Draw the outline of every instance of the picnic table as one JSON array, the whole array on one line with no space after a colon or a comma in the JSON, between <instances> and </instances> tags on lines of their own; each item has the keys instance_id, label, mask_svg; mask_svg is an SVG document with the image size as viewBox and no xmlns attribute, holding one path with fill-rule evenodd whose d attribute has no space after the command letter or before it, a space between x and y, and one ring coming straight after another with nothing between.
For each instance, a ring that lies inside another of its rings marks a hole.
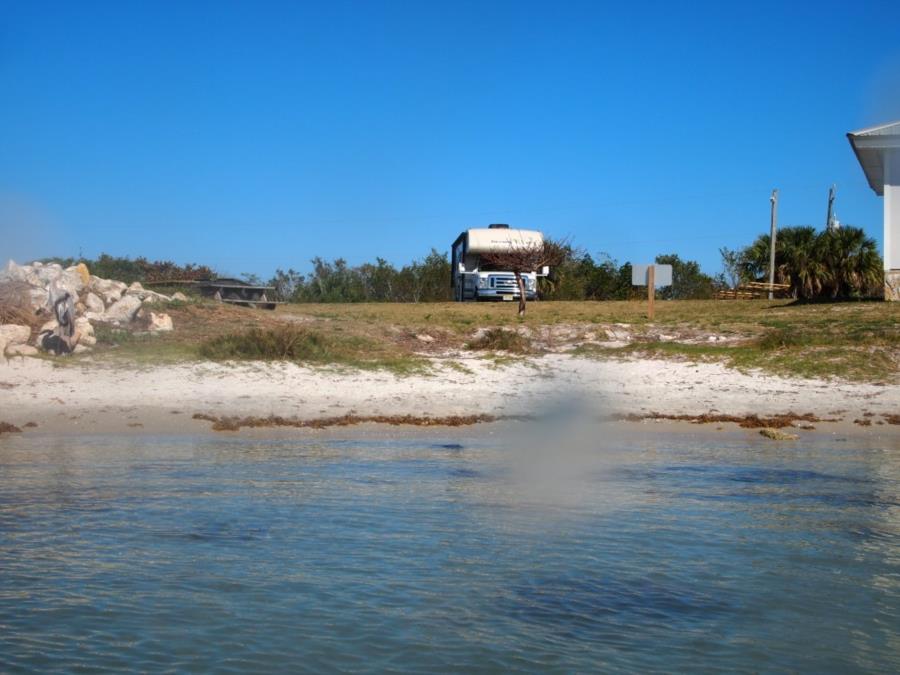
<instances>
[{"instance_id":1,"label":"picnic table","mask_svg":"<svg viewBox=\"0 0 900 675\"><path fill-rule=\"evenodd\" d=\"M759 299L768 297L770 291L777 297L786 297L789 293L791 288L789 284L771 284L767 282L746 282L733 289L720 290L716 294L716 299Z\"/></svg>"},{"instance_id":2,"label":"picnic table","mask_svg":"<svg viewBox=\"0 0 900 675\"><path fill-rule=\"evenodd\" d=\"M269 299L275 295L275 288L270 286L254 285L238 279L220 278L212 280L171 280L152 282L144 285L171 286L188 286L194 289L201 295L221 302L243 306L263 309L274 310L278 304L283 302Z\"/></svg>"}]
</instances>

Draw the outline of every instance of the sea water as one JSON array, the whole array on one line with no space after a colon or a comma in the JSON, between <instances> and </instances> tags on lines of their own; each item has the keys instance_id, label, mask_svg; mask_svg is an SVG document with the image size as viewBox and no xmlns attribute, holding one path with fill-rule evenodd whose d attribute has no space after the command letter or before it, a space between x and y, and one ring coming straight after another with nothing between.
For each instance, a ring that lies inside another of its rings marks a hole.
<instances>
[{"instance_id":1,"label":"sea water","mask_svg":"<svg viewBox=\"0 0 900 675\"><path fill-rule=\"evenodd\" d=\"M71 438L23 434L0 437L0 671L105 671L290 672L306 671L417 672L585 671L628 672L715 671L900 672L900 448L894 443L810 434L796 443L777 443L745 434L599 436L574 456L547 446L543 463L496 436L475 433L397 440L256 440L220 437L86 436Z\"/></svg>"}]
</instances>

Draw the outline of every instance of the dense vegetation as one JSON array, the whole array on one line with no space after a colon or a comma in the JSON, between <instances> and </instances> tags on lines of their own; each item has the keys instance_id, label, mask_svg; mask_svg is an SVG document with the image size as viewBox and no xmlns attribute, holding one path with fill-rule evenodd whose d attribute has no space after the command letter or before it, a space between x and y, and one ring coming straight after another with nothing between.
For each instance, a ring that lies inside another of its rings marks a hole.
<instances>
[{"instance_id":1,"label":"dense vegetation","mask_svg":"<svg viewBox=\"0 0 900 675\"><path fill-rule=\"evenodd\" d=\"M791 297L803 299L830 298L859 298L880 296L882 292L882 261L875 241L866 235L862 229L850 226L831 231L818 231L812 226L786 227L776 234L775 279L777 283L789 284ZM721 250L724 267L732 283L753 280L768 281L770 236L765 234L759 236L751 245L740 251Z\"/></svg>"},{"instance_id":2,"label":"dense vegetation","mask_svg":"<svg viewBox=\"0 0 900 675\"><path fill-rule=\"evenodd\" d=\"M398 269L383 259L377 257L376 262L351 267L342 259L329 262L319 258L313 259L313 271L306 276L292 270L278 270L269 284L275 286L279 298L299 302L437 302L450 300L452 296L450 285L450 264L446 255L433 249L427 257ZM646 292L631 287L631 263L620 264L602 253L597 262L587 253L566 246L563 264L551 268L550 277L541 280L541 298L549 300L607 300L636 298ZM675 254L657 256L656 262L673 264L675 282L672 287L660 291L660 298L699 299L712 297L717 281L700 271L699 264L693 261L683 261Z\"/></svg>"},{"instance_id":3,"label":"dense vegetation","mask_svg":"<svg viewBox=\"0 0 900 675\"><path fill-rule=\"evenodd\" d=\"M542 298L552 300L616 300L646 297L646 289L633 287L631 283L632 267L630 261L620 265L606 254L600 254L599 259L595 261L590 254L569 248L565 261L552 270L548 279L542 280L541 293ZM655 264L670 264L673 268L673 285L659 290L658 297L664 299L710 299L722 282L702 272L697 262L683 260L675 253L655 257Z\"/></svg>"},{"instance_id":4,"label":"dense vegetation","mask_svg":"<svg viewBox=\"0 0 900 675\"><path fill-rule=\"evenodd\" d=\"M309 275L300 274L292 269L285 271L279 269L269 283L276 288L276 294L280 299L301 302L339 303L344 302L430 302L450 300L452 295L450 285L450 265L446 255L433 249L423 260L416 260L399 269L382 258L377 258L375 263L367 263L357 266L349 266L343 258L330 262L317 257L312 260L313 270Z\"/></svg>"},{"instance_id":5,"label":"dense vegetation","mask_svg":"<svg viewBox=\"0 0 900 675\"><path fill-rule=\"evenodd\" d=\"M278 269L268 282L253 275L242 275L249 281L275 286L277 299L295 302L334 303L385 302L439 302L451 300L450 265L447 255L434 249L425 257L398 268L379 256L375 262L352 266L340 258L330 261L317 257L312 260L312 271L306 274ZM790 296L800 299L881 297L882 265L876 242L857 227L845 226L838 230L818 232L810 225L780 229L776 241L776 282L791 285ZM603 252L595 257L580 249L562 244L563 262L551 268L550 276L540 280L540 296L546 300L619 300L643 297L645 290L631 286L631 262L620 263ZM655 263L673 266L673 285L659 290L660 299L709 299L719 290L749 281L768 281L769 237L766 233L741 250L721 249L724 272L714 278L702 272L697 261L683 260L675 253L656 256ZM170 261L150 261L142 257L133 259L102 254L96 259L54 259L67 266L82 261L98 276L125 281L158 282L170 280L192 280L217 277L215 271L204 265L193 264L179 265Z\"/></svg>"},{"instance_id":6,"label":"dense vegetation","mask_svg":"<svg viewBox=\"0 0 900 675\"><path fill-rule=\"evenodd\" d=\"M66 267L83 262L94 275L127 283L137 282L157 282L177 280L194 280L216 278L215 272L208 266L191 263L179 265L171 261L150 261L143 257L133 258L112 256L104 253L95 259L83 258L47 258L42 262L56 262Z\"/></svg>"}]
</instances>

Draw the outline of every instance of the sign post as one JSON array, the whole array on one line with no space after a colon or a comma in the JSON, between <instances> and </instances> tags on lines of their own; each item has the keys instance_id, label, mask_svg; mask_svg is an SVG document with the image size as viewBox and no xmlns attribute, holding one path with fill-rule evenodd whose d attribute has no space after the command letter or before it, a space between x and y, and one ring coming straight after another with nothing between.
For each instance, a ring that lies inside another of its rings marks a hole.
<instances>
[{"instance_id":1,"label":"sign post","mask_svg":"<svg viewBox=\"0 0 900 675\"><path fill-rule=\"evenodd\" d=\"M670 286L672 283L672 266L667 264L638 264L632 266L632 286L647 286L648 310L648 320L653 320L655 309L655 287Z\"/></svg>"}]
</instances>

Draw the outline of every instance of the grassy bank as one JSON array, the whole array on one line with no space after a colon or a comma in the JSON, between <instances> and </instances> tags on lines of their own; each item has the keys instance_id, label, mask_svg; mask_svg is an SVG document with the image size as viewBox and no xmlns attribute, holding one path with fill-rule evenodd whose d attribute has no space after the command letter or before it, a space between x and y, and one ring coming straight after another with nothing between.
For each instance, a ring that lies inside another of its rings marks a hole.
<instances>
[{"instance_id":1,"label":"grassy bank","mask_svg":"<svg viewBox=\"0 0 900 675\"><path fill-rule=\"evenodd\" d=\"M453 366L457 354L492 356L505 350L529 357L554 351L601 359L655 357L721 362L740 369L759 368L769 372L806 377L838 377L861 381L897 383L900 358L900 305L881 302L797 305L784 301L658 301L654 322L647 322L644 302L532 302L523 321L512 304L326 304L282 305L275 313L207 303L182 303L168 307L177 329L172 333L148 337L100 328L97 350L115 359L148 364L199 359L232 360L286 360L320 366L334 365L358 368L383 368L399 373L422 372L431 356ZM612 342L617 333L625 331L628 339Z\"/></svg>"}]
</instances>

